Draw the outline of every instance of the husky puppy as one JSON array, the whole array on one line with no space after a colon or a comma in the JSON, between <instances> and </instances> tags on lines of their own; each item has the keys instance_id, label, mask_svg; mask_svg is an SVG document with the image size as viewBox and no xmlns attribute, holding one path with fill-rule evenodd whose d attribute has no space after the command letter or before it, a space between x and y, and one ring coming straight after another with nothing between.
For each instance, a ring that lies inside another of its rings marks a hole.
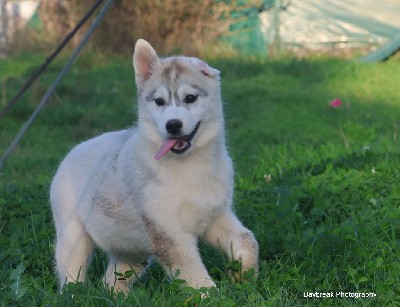
<instances>
[{"instance_id":1,"label":"husky puppy","mask_svg":"<svg viewBox=\"0 0 400 307\"><path fill-rule=\"evenodd\" d=\"M107 133L79 144L66 157L60 165L51 186L50 195L57 236L55 255L57 273L61 287L67 282L84 281L95 243L109 255L109 263L104 278L105 283L116 291L128 291L131 284L140 276L149 260L155 258L172 277L179 270L179 278L186 281L187 285L195 288L215 286L202 262L197 245L199 237L212 246L222 250L232 259L241 260L243 271L253 268L258 270L258 245L252 233L242 225L231 209L233 188L233 167L225 145L223 110L221 101L219 71L196 58L179 56L160 59L147 41L140 39L136 43L133 59L138 95L138 125L131 129ZM123 280L118 278L119 273L124 273L133 269L135 274Z\"/></svg>"}]
</instances>

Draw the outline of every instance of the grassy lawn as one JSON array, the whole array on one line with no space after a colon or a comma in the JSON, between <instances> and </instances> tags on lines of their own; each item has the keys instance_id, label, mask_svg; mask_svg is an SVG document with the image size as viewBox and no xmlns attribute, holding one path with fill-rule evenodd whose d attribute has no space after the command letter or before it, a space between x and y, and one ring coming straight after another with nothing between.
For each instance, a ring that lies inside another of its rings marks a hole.
<instances>
[{"instance_id":1,"label":"grassy lawn","mask_svg":"<svg viewBox=\"0 0 400 307\"><path fill-rule=\"evenodd\" d=\"M273 60L241 59L219 60L211 63L222 71L223 92L229 146L236 168L235 210L243 223L255 233L260 245L260 271L258 279L236 284L230 281L226 273L229 263L221 254L202 244L200 246L204 261L218 286L218 290L211 290L208 298L200 301L200 292L180 288L179 281L168 282L159 266L155 265L135 286L128 297L116 296L104 289L99 280L105 268L105 256L100 250L96 252L87 283L69 286L62 295L58 293L53 268L54 229L48 197L49 185L59 162L75 144L106 131L121 129L131 125L135 118L135 89L131 60L111 59L104 56L85 56L77 62L0 173L0 306L29 304L43 306L84 305L92 306L119 305L167 306L186 305L214 306L301 305L393 305L400 300L400 145L400 60L372 65L329 59L298 60L287 58ZM7 117L0 119L0 152L4 151L62 66L63 60L58 60ZM16 59L0 61L0 107L13 95L44 57L22 56ZM304 292L333 293L333 298L306 298ZM345 298L348 293L375 293L376 298ZM329 107L328 102L334 98L342 98L343 106L336 108Z\"/></svg>"}]
</instances>

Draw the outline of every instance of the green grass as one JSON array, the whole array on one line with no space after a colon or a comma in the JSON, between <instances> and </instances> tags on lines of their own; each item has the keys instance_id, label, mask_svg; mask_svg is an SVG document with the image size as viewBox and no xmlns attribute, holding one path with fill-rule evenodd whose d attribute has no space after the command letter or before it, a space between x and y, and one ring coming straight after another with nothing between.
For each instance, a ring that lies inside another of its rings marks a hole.
<instances>
[{"instance_id":1,"label":"green grass","mask_svg":"<svg viewBox=\"0 0 400 307\"><path fill-rule=\"evenodd\" d=\"M236 167L235 210L243 223L255 233L260 245L260 269L259 279L235 284L226 277L227 263L221 254L202 244L201 251L205 262L219 289L210 291L210 297L200 302L200 292L180 288L179 280L169 283L157 265L135 286L128 297L116 296L104 289L99 281L105 266L105 255L97 249L87 283L70 286L62 295L58 293L53 268L54 228L48 198L49 185L59 162L75 144L106 131L121 129L130 125L135 119L135 89L131 61L87 56L77 62L0 173L0 302L2 306L15 305L127 305L159 306L194 305L206 306L311 305L393 305L400 300L400 184L399 126L400 110L400 62L396 60L372 65L323 58L304 60L286 58L274 60L244 59L215 60L212 64L221 70L229 147ZM0 120L0 151L4 150L33 109L64 62L60 59L33 87L7 117ZM0 61L0 77L2 88L1 107L44 58L24 56L20 58ZM336 298L315 299L302 297L304 292L350 292L375 293L377 298ZM345 105L334 110L327 103L336 97L341 98ZM263 175L272 175L269 182Z\"/></svg>"}]
</instances>

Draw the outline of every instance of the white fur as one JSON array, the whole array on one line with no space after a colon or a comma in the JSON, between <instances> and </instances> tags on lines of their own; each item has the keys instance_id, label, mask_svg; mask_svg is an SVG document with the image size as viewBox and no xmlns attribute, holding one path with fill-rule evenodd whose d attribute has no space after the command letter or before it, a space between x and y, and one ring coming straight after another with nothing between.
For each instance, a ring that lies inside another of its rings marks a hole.
<instances>
[{"instance_id":1,"label":"white fur","mask_svg":"<svg viewBox=\"0 0 400 307\"><path fill-rule=\"evenodd\" d=\"M139 40L135 46L134 62L138 92L139 117L137 128L107 133L76 146L66 157L61 164L51 186L50 196L57 233L56 257L56 268L61 286L66 282L84 281L94 243L109 254L110 261L104 279L108 286L125 292L146 266L142 263L154 256L169 274L180 271L179 278L186 280L188 285L196 288L215 286L202 263L197 246L199 236L211 245L224 251L233 259L241 259L243 271L253 268L257 270L258 246L253 234L241 224L231 210L233 187L233 172L232 163L225 146L224 125L220 92L219 72L198 59L179 57L159 59L153 48L145 40ZM189 134L200 120L201 125L192 142L192 147L183 154L169 153L159 161L154 159L154 155L168 136L164 124L171 118L179 118L183 123L183 134ZM199 96L198 100L189 106L174 101L194 92L193 85L205 89L207 95ZM170 98L166 107L159 107L152 101L145 100L151 92L154 97ZM115 272L124 273L132 269L138 274L126 280L115 279ZM165 74L165 68L177 64L184 70L171 69L169 74ZM168 96L172 89L176 95Z\"/></svg>"}]
</instances>

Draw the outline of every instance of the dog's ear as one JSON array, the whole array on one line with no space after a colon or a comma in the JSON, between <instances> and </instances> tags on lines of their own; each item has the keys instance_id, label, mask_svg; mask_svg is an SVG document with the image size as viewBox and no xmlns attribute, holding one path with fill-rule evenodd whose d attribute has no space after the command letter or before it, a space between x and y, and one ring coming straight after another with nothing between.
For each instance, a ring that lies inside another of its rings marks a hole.
<instances>
[{"instance_id":1,"label":"dog's ear","mask_svg":"<svg viewBox=\"0 0 400 307\"><path fill-rule=\"evenodd\" d=\"M202 74L206 76L219 79L220 73L220 71L216 69L211 67L206 63L203 61L199 59L194 57L189 57L191 58L188 58L191 64L192 64L198 69L199 69Z\"/></svg>"},{"instance_id":2,"label":"dog's ear","mask_svg":"<svg viewBox=\"0 0 400 307\"><path fill-rule=\"evenodd\" d=\"M156 68L161 65L160 61L157 54L151 45L146 41L140 38L136 43L134 52L133 57L133 64L135 72L136 80L136 84L140 85L145 81L150 78L150 77Z\"/></svg>"}]
</instances>

